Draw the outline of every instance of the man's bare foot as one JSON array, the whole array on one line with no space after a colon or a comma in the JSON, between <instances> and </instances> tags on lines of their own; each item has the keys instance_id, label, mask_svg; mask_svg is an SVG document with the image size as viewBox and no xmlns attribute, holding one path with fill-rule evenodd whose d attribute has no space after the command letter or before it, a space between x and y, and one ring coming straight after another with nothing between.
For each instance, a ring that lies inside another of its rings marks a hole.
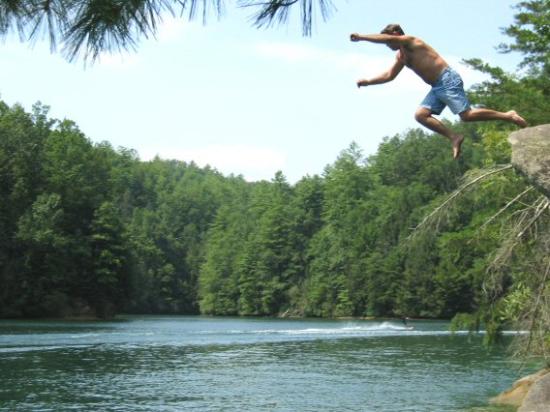
<instances>
[{"instance_id":1,"label":"man's bare foot","mask_svg":"<svg viewBox=\"0 0 550 412\"><path fill-rule=\"evenodd\" d=\"M510 117L511 121L520 127L524 128L525 127L527 126L527 123L516 111L512 110L510 111L507 112L507 113Z\"/></svg>"},{"instance_id":2,"label":"man's bare foot","mask_svg":"<svg viewBox=\"0 0 550 412\"><path fill-rule=\"evenodd\" d=\"M453 150L453 159L458 159L461 153L461 146L463 142L464 138L462 135L454 135L451 139L452 146Z\"/></svg>"}]
</instances>

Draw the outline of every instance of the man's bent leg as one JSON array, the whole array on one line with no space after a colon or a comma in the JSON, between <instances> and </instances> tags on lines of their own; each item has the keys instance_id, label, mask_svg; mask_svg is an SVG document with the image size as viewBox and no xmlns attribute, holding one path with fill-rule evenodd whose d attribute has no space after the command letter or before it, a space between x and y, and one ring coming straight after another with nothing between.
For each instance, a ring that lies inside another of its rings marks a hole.
<instances>
[{"instance_id":1,"label":"man's bent leg","mask_svg":"<svg viewBox=\"0 0 550 412\"><path fill-rule=\"evenodd\" d=\"M527 123L521 116L514 111L503 112L499 112L491 109L479 108L469 109L459 114L460 118L464 121L470 122L471 121L501 120L511 122L521 127L526 127Z\"/></svg>"},{"instance_id":2,"label":"man's bent leg","mask_svg":"<svg viewBox=\"0 0 550 412\"><path fill-rule=\"evenodd\" d=\"M453 158L456 159L460 156L461 145L464 139L462 135L454 133L448 128L439 120L432 116L431 110L424 107L417 108L415 115L415 119L424 126L431 130L444 136L450 140L452 144L453 150Z\"/></svg>"}]
</instances>

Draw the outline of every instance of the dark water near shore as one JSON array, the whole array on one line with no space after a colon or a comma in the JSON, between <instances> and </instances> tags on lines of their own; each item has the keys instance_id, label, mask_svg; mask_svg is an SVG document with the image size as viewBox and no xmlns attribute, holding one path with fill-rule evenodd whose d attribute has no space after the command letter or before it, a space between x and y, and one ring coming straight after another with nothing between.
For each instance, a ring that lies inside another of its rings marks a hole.
<instances>
[{"instance_id":1,"label":"dark water near shore","mask_svg":"<svg viewBox=\"0 0 550 412\"><path fill-rule=\"evenodd\" d=\"M167 317L137 316L106 322L0 321L0 411L316 411L387 411L411 412L476 411L486 404L488 398L509 387L514 380L529 371L518 371L518 365L510 362L503 348L484 349L481 335L449 334L445 322L412 322L414 330L407 330L400 322L292 320L191 317Z\"/></svg>"}]
</instances>

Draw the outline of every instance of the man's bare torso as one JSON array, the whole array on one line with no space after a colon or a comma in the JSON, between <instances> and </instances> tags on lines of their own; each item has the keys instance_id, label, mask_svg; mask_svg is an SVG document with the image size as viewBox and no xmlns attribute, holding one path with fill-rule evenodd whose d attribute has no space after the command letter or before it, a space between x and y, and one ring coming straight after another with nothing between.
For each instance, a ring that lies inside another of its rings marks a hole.
<instances>
[{"instance_id":1,"label":"man's bare torso","mask_svg":"<svg viewBox=\"0 0 550 412\"><path fill-rule=\"evenodd\" d=\"M397 54L397 58L405 65L411 69L427 83L433 85L437 80L442 72L448 65L442 57L431 47L420 39L415 37L410 43L401 46Z\"/></svg>"}]
</instances>

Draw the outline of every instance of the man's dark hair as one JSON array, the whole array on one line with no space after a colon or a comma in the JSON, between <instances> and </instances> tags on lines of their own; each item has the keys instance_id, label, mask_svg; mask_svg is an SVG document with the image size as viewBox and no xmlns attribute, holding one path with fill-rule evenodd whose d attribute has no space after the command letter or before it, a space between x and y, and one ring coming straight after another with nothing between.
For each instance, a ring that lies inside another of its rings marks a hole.
<instances>
[{"instance_id":1,"label":"man's dark hair","mask_svg":"<svg viewBox=\"0 0 550 412\"><path fill-rule=\"evenodd\" d=\"M398 24L388 24L381 32L381 34L388 34L393 35L395 34L399 35L403 35L405 34L400 25Z\"/></svg>"}]
</instances>

